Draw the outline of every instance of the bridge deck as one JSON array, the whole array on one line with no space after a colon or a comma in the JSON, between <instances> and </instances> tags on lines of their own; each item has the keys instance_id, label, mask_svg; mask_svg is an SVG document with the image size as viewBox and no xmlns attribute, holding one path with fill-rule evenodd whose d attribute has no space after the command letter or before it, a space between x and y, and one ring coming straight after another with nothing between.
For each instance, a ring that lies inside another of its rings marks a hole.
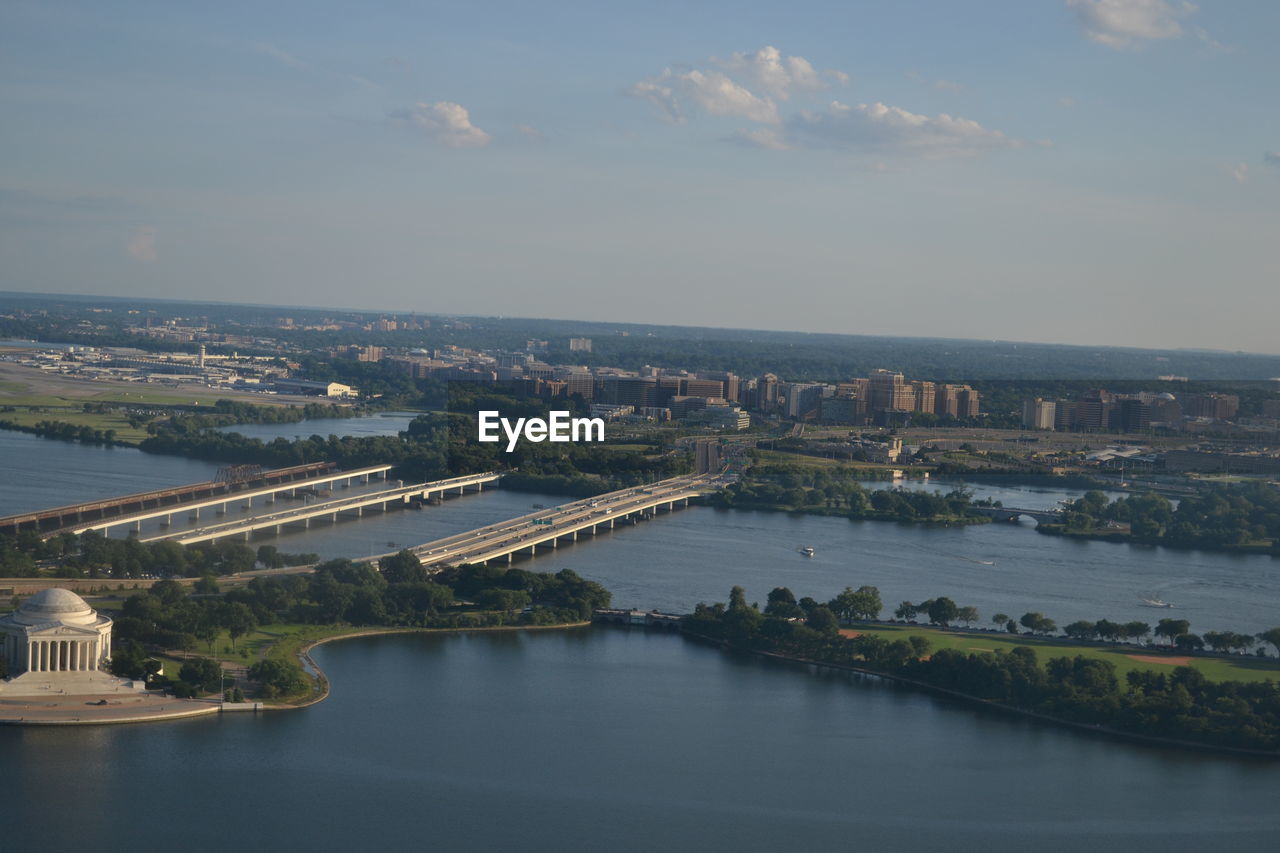
<instances>
[{"instance_id":1,"label":"bridge deck","mask_svg":"<svg viewBox=\"0 0 1280 853\"><path fill-rule=\"evenodd\" d=\"M11 515L0 519L0 532L16 532L22 529L41 529L47 526L45 522L56 521L60 527L68 519L74 521L84 514L96 512L103 516L114 509L123 512L135 505L140 509L153 502L158 505L168 500L172 506L179 506L203 492L210 494L233 493L236 484L214 481L208 481L163 489ZM335 467L334 463L322 462L266 471L253 483L290 482L314 473L321 473Z\"/></svg>"},{"instance_id":2,"label":"bridge deck","mask_svg":"<svg viewBox=\"0 0 1280 853\"><path fill-rule=\"evenodd\" d=\"M483 528L429 542L412 549L424 566L445 567L505 558L509 562L512 555L526 550L534 554L539 546L556 548L562 538L576 539L579 532L594 533L599 526L612 528L618 520L628 520L664 506L673 510L676 503L719 489L717 478L711 475L686 475L642 487L625 489L535 512Z\"/></svg>"},{"instance_id":3,"label":"bridge deck","mask_svg":"<svg viewBox=\"0 0 1280 853\"><path fill-rule=\"evenodd\" d=\"M247 500L251 506L254 498L271 496L287 491L362 477L367 479L377 475L385 476L392 466L388 465L378 465L283 483L268 487L227 493L206 499L162 507L158 509L116 516L91 523L66 527L62 531L78 534L92 530L103 530L122 525L137 524L147 520L169 516L177 513L195 511L197 519L201 509Z\"/></svg>"},{"instance_id":4,"label":"bridge deck","mask_svg":"<svg viewBox=\"0 0 1280 853\"><path fill-rule=\"evenodd\" d=\"M385 508L395 503L408 504L415 498L426 500L433 494L442 494L455 488L462 492L468 487L482 488L484 484L498 480L502 475L492 472L437 481L420 483L360 494L259 515L181 533L163 534L145 538L140 541L170 540L186 545L240 535L249 536L255 531L271 528L279 529L286 525L328 516L335 520L341 512L362 511L365 507L378 506Z\"/></svg>"}]
</instances>

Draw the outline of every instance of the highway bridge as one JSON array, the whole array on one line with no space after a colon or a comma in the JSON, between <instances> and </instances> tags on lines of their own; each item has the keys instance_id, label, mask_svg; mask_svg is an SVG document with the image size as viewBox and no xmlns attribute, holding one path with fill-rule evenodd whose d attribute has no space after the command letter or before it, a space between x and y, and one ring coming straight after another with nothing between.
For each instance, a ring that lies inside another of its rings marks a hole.
<instances>
[{"instance_id":1,"label":"highway bridge","mask_svg":"<svg viewBox=\"0 0 1280 853\"><path fill-rule=\"evenodd\" d=\"M502 475L494 471L443 480L406 485L402 483L390 488L308 503L302 506L253 515L222 523L180 532L166 533L140 538L144 542L171 540L183 545L197 544L235 536L249 539L253 533L265 530L278 534L287 525L300 523L308 527L314 519L327 519L336 523L340 514L349 512L361 517L367 509L387 510L393 506L406 506L418 501L426 501L454 491L462 495L466 490L482 491L484 485L498 481Z\"/></svg>"},{"instance_id":2,"label":"highway bridge","mask_svg":"<svg viewBox=\"0 0 1280 853\"><path fill-rule=\"evenodd\" d=\"M225 515L230 505L243 503L244 510L252 509L256 498L269 505L282 495L295 499L301 491L302 495L318 493L318 487L348 487L357 482L366 483L377 476L385 479L391 465L380 465L340 472L335 472L261 488L254 488L172 506L130 513L86 524L73 525L58 531L79 534L90 531L101 531L107 534L111 528L126 525L140 531L142 522L163 517L165 525L172 524L174 514L186 514L191 522L199 521L202 510L214 509L217 515ZM143 540L148 541L170 537L161 536Z\"/></svg>"},{"instance_id":3,"label":"highway bridge","mask_svg":"<svg viewBox=\"0 0 1280 853\"><path fill-rule=\"evenodd\" d=\"M259 486L292 483L322 476L336 466L330 462L321 462L267 471L245 482L211 481L80 503L31 512L21 513L0 518L0 533L16 533L23 530L48 531L79 523L87 518L102 519L144 511L149 507L184 507L202 498L234 494L241 490Z\"/></svg>"},{"instance_id":4,"label":"highway bridge","mask_svg":"<svg viewBox=\"0 0 1280 853\"><path fill-rule=\"evenodd\" d=\"M687 506L689 499L717 491L722 485L721 478L710 474L680 476L649 485L620 490L542 510L482 528L429 542L412 549L423 565L433 569L468 564L484 564L494 560L504 560L508 565L516 554L535 555L539 549L556 549L560 544L576 541L580 534L594 535L601 529L612 529L619 523L634 523L653 517L661 510L672 511L678 506Z\"/></svg>"}]
</instances>

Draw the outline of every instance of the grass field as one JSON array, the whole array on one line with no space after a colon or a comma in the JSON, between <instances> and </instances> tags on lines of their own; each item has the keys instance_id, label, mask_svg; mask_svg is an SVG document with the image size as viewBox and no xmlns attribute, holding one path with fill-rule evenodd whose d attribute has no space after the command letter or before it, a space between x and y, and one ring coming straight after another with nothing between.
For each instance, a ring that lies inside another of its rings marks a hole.
<instances>
[{"instance_id":1,"label":"grass field","mask_svg":"<svg viewBox=\"0 0 1280 853\"><path fill-rule=\"evenodd\" d=\"M33 426L41 421L58 421L99 430L114 429L117 441L136 445L148 436L145 428L136 428L130 425L127 419L119 412L101 413L84 413L80 405L67 408L59 408L52 406L42 406L38 408L21 408L10 411L0 412L0 418L26 426Z\"/></svg>"},{"instance_id":2,"label":"grass field","mask_svg":"<svg viewBox=\"0 0 1280 853\"><path fill-rule=\"evenodd\" d=\"M928 638L934 651L945 648L968 653L1011 649L1017 646L1028 646L1034 649L1041 664L1053 657L1074 657L1078 655L1110 661L1114 664L1121 680L1129 670L1149 670L1170 672L1185 659L1178 654L1166 654L1150 648L1122 647L1076 643L1000 633L982 633L945 630L926 626L906 625L856 624L849 629L857 633L879 635L891 640L916 635ZM1241 681L1258 682L1268 680L1280 681L1280 662L1276 658L1195 656L1186 663L1214 681ZM1169 663L1154 663L1151 658L1169 658ZM1135 660L1131 655L1146 659Z\"/></svg>"}]
</instances>

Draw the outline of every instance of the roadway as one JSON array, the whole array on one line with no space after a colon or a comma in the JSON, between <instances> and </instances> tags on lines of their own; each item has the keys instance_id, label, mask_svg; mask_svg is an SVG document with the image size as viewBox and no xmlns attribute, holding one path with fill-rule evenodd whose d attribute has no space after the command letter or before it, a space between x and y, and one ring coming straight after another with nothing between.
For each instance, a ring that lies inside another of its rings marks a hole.
<instances>
[{"instance_id":1,"label":"roadway","mask_svg":"<svg viewBox=\"0 0 1280 853\"><path fill-rule=\"evenodd\" d=\"M283 510L248 516L219 524L178 532L167 532L139 539L143 542L169 540L188 545L236 536L248 538L256 531L269 529L278 534L285 525L299 523L309 524L312 519L328 517L335 522L340 513L353 511L361 515L366 508L378 507L384 510L395 504L407 505L416 499L426 501L433 495L441 496L455 489L461 494L471 487L480 492L486 483L494 483L502 476L492 471L442 480L406 485L402 483L392 488L346 496L340 498L309 503L301 507L293 507Z\"/></svg>"},{"instance_id":2,"label":"roadway","mask_svg":"<svg viewBox=\"0 0 1280 853\"><path fill-rule=\"evenodd\" d=\"M561 539L576 540L579 533L595 533L599 527L613 528L616 522L650 517L664 507L670 512L680 502L716 491L723 483L715 474L680 476L649 485L620 490L538 511L482 528L429 542L412 549L424 566L438 568L503 559L510 563L516 553L526 551L533 555L539 546L556 548Z\"/></svg>"},{"instance_id":3,"label":"roadway","mask_svg":"<svg viewBox=\"0 0 1280 853\"><path fill-rule=\"evenodd\" d=\"M254 498L268 498L267 503L273 502L275 495L287 492L292 496L300 489L313 489L319 485L327 485L344 481L347 486L357 479L367 482L376 475L385 478L392 465L379 465L278 484L274 486L230 493L213 498L118 516L88 524L73 526L54 532L69 532L77 535L89 531L100 531L107 532L110 528L122 525L131 525L139 530L143 521L164 517L169 524L175 514L192 513L191 520L198 520L201 508L218 507L219 514L225 513L230 504L244 501L247 509L252 507ZM168 537L152 537L144 541Z\"/></svg>"}]
</instances>

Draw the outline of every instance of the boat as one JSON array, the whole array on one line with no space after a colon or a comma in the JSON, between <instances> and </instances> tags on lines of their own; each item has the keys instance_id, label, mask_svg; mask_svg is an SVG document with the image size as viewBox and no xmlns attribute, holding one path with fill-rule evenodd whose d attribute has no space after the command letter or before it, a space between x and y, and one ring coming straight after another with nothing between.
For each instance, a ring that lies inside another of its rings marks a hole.
<instances>
[{"instance_id":1,"label":"boat","mask_svg":"<svg viewBox=\"0 0 1280 853\"><path fill-rule=\"evenodd\" d=\"M798 552L806 556L810 557L814 556L816 552L814 548L810 546L803 546L798 549Z\"/></svg>"},{"instance_id":2,"label":"boat","mask_svg":"<svg viewBox=\"0 0 1280 853\"><path fill-rule=\"evenodd\" d=\"M1158 598L1140 598L1140 605L1155 608L1169 609L1174 607L1173 603L1166 602Z\"/></svg>"}]
</instances>

